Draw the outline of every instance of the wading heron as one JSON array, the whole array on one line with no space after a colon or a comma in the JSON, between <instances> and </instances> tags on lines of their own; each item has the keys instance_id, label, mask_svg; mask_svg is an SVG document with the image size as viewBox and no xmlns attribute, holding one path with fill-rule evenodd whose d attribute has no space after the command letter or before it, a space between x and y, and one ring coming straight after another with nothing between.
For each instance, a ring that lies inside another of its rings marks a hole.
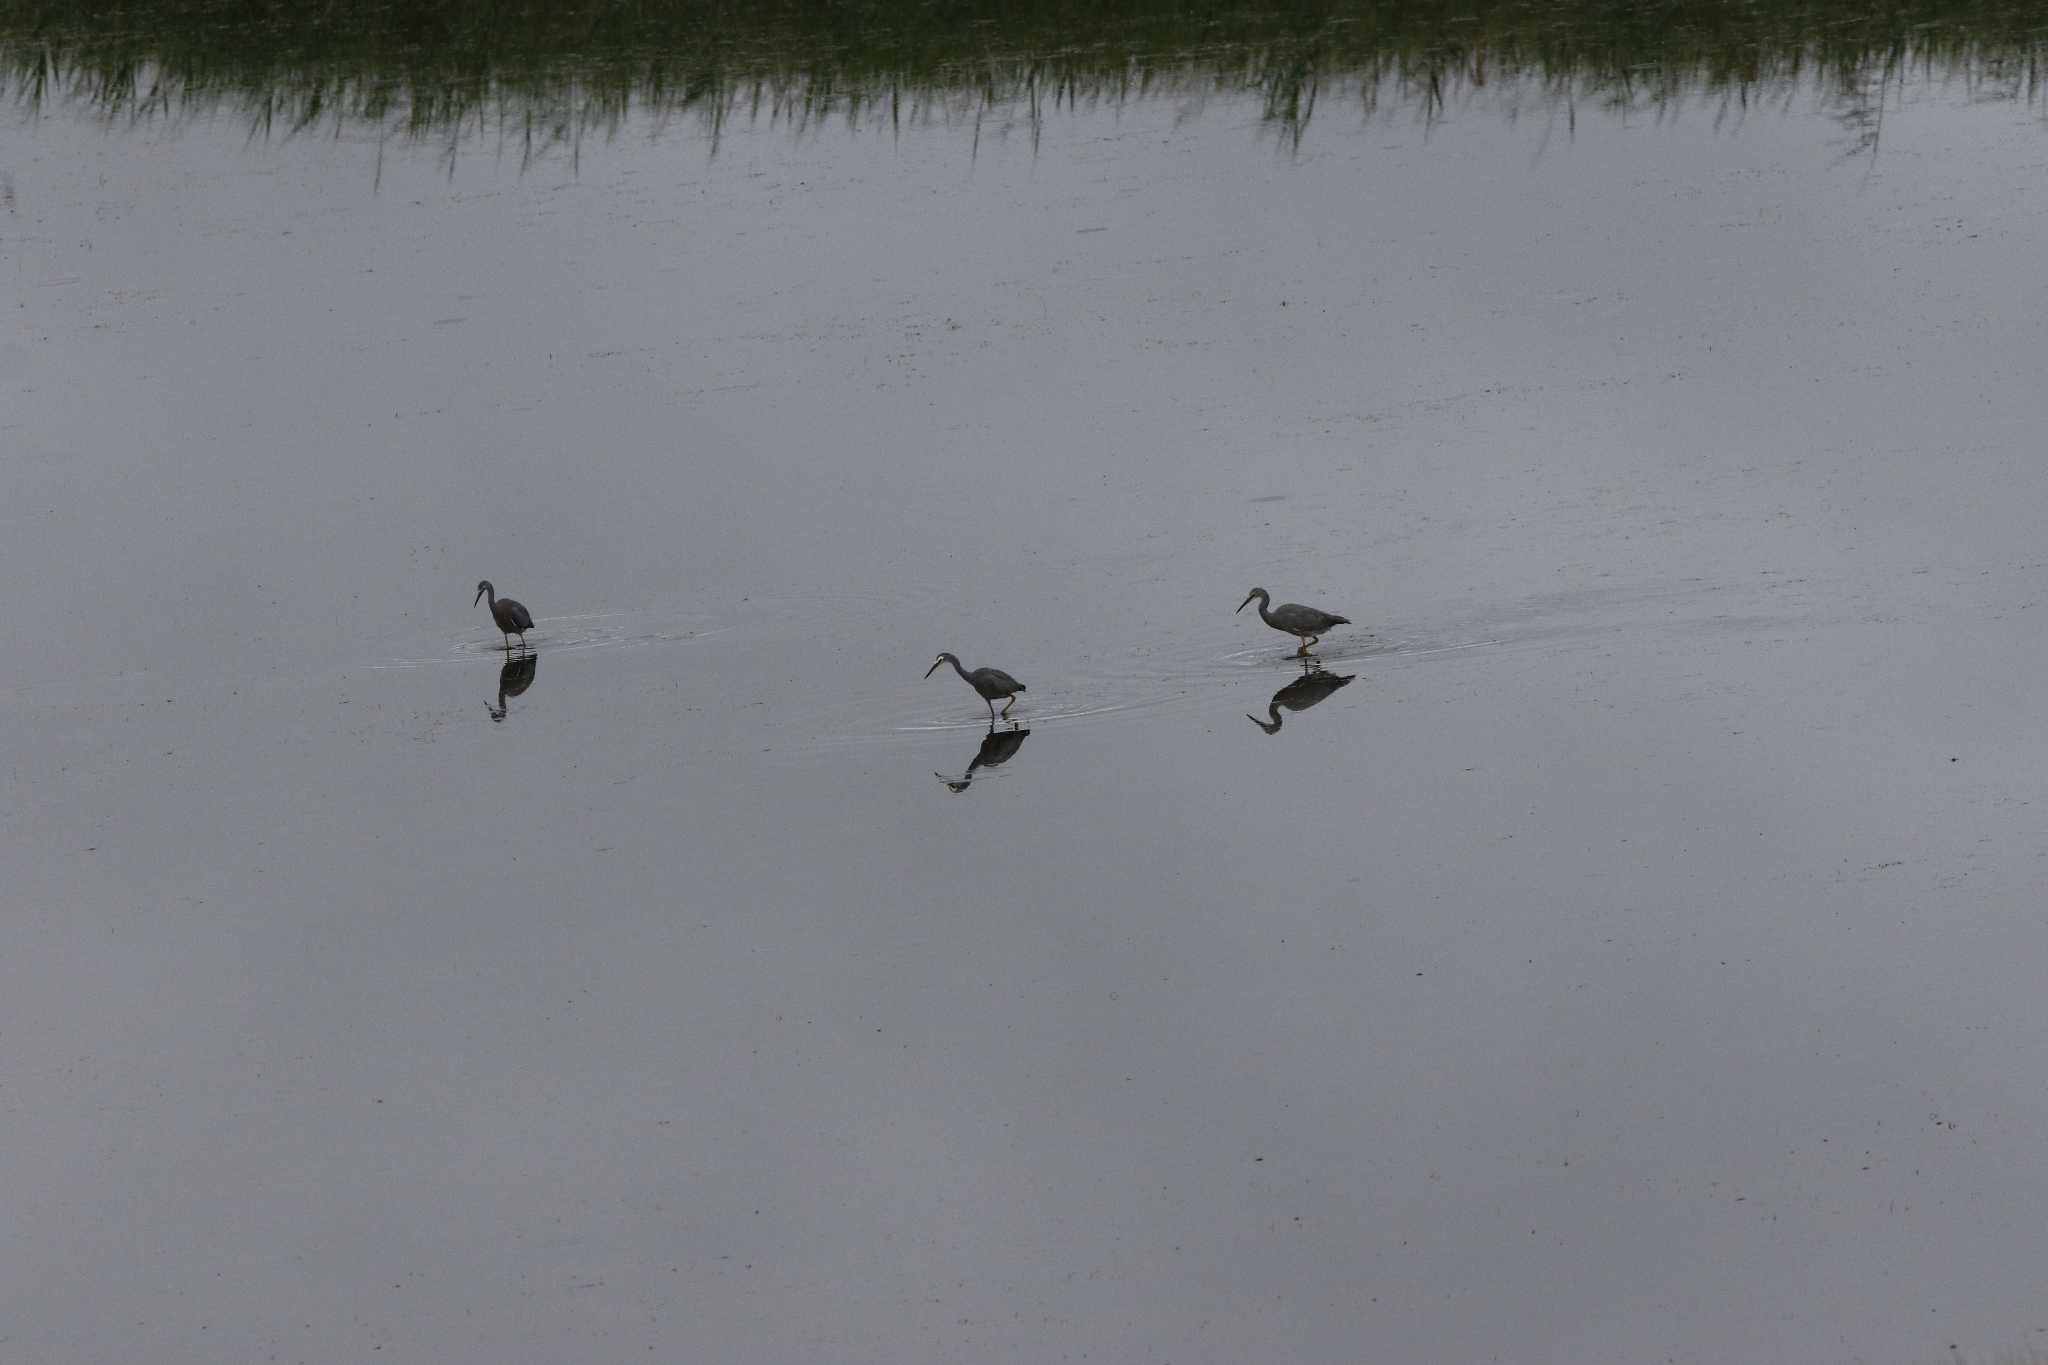
<instances>
[{"instance_id":1,"label":"wading heron","mask_svg":"<svg viewBox=\"0 0 2048 1365\"><path fill-rule=\"evenodd\" d=\"M990 667L978 668L970 671L964 668L956 655L942 651L924 677L928 679L941 664L950 663L963 679L988 703L991 719L997 715L993 703L995 698L1008 698L1001 714L1007 716L1017 693L1027 691L1026 686L1002 670Z\"/></svg>"},{"instance_id":2,"label":"wading heron","mask_svg":"<svg viewBox=\"0 0 2048 1365\"><path fill-rule=\"evenodd\" d=\"M522 648L526 645L525 632L533 627L533 621L529 611L523 604L511 599L497 599L492 582L485 580L479 583L473 606L488 597L491 616L497 626L506 637L505 648L509 652L511 634L517 633L521 636Z\"/></svg>"},{"instance_id":3,"label":"wading heron","mask_svg":"<svg viewBox=\"0 0 2048 1365\"><path fill-rule=\"evenodd\" d=\"M1254 587L1236 610L1240 612L1255 599L1259 602L1259 615L1264 622L1276 630L1296 636L1301 642L1296 656L1305 656L1310 646L1318 642L1321 635L1337 625L1350 623L1347 618L1295 603L1287 603L1272 609L1270 594L1263 587Z\"/></svg>"}]
</instances>

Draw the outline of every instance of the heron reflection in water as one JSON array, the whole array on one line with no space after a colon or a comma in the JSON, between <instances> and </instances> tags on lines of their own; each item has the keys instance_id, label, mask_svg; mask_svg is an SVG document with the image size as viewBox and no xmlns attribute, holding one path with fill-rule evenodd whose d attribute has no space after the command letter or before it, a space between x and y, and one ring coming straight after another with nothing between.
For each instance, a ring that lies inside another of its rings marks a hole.
<instances>
[{"instance_id":1,"label":"heron reflection in water","mask_svg":"<svg viewBox=\"0 0 2048 1365\"><path fill-rule=\"evenodd\" d=\"M1352 681L1356 675L1336 675L1324 671L1319 664L1313 666L1305 662L1303 675L1277 690L1270 700L1268 710L1269 720L1264 721L1247 713L1247 719L1251 720L1269 735L1278 733L1283 724L1282 709L1298 712L1315 706Z\"/></svg>"},{"instance_id":2,"label":"heron reflection in water","mask_svg":"<svg viewBox=\"0 0 2048 1365\"><path fill-rule=\"evenodd\" d=\"M1014 721L1008 729L997 730L992 720L990 730L981 742L977 753L962 776L956 779L947 777L941 773L935 773L953 793L964 792L972 782L976 770L998 766L1008 761L1017 751L1032 732L1028 729L1019 729Z\"/></svg>"},{"instance_id":3,"label":"heron reflection in water","mask_svg":"<svg viewBox=\"0 0 2048 1365\"><path fill-rule=\"evenodd\" d=\"M497 705L493 707L486 703L493 721L502 722L508 714L507 699L521 695L529 689L535 678L538 654L528 651L507 660L502 666L499 678Z\"/></svg>"}]
</instances>

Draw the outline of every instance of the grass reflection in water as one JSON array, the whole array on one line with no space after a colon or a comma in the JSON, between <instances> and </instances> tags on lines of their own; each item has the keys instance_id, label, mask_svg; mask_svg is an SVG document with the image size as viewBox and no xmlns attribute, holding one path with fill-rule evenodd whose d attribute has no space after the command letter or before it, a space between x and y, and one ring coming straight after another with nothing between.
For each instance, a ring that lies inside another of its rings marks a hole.
<instances>
[{"instance_id":1,"label":"grass reflection in water","mask_svg":"<svg viewBox=\"0 0 2048 1365\"><path fill-rule=\"evenodd\" d=\"M1354 125L1360 115L1404 112L1427 119L1469 102L1488 101L1510 115L1539 108L1572 116L1585 104L1671 109L1693 100L1721 119L1812 90L1866 139L1874 139L1888 90L1911 77L1966 82L1974 94L2034 99L2045 30L2034 7L1990 0L1624 3L1598 0L1426 0L1356 4L1311 0L1164 3L1160 0L1014 0L1010 3L665 0L444 0L312 5L293 0L133 0L118 6L0 0L0 82L13 102L35 110L82 103L109 120L145 120L232 111L263 136L348 127L459 144L481 135L535 153L616 130L629 115L697 117L715 134L731 120L891 129L935 121L1038 129L1049 111L1157 95L1195 103L1212 96L1255 95L1280 136L1297 141L1314 115Z\"/></svg>"}]
</instances>

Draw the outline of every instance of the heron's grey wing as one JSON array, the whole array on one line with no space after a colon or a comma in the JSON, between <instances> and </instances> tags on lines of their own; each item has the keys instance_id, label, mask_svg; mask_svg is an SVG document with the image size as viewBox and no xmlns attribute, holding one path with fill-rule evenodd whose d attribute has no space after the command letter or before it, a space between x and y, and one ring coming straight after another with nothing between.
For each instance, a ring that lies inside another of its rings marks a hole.
<instances>
[{"instance_id":1,"label":"heron's grey wing","mask_svg":"<svg viewBox=\"0 0 2048 1365\"><path fill-rule=\"evenodd\" d=\"M1286 603L1270 612L1271 619L1285 629L1314 633L1321 628L1322 614L1299 603Z\"/></svg>"},{"instance_id":2,"label":"heron's grey wing","mask_svg":"<svg viewBox=\"0 0 2048 1365\"><path fill-rule=\"evenodd\" d=\"M511 616L519 630L532 629L533 621L529 611L523 604L514 602L509 604L512 608Z\"/></svg>"},{"instance_id":3,"label":"heron's grey wing","mask_svg":"<svg viewBox=\"0 0 2048 1365\"><path fill-rule=\"evenodd\" d=\"M1272 613L1276 620L1284 620L1288 627L1302 630L1311 634L1318 634L1337 624L1348 624L1347 619L1304 605L1290 603Z\"/></svg>"},{"instance_id":4,"label":"heron's grey wing","mask_svg":"<svg viewBox=\"0 0 2048 1365\"><path fill-rule=\"evenodd\" d=\"M1003 688L1013 692L1026 690L1024 684L1002 670L990 668L988 672L992 680Z\"/></svg>"}]
</instances>

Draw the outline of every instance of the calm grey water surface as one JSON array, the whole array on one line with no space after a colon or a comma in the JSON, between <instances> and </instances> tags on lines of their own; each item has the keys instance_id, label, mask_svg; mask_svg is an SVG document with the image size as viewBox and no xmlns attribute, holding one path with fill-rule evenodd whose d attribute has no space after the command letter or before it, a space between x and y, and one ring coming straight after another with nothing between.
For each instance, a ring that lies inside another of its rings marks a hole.
<instances>
[{"instance_id":1,"label":"calm grey water surface","mask_svg":"<svg viewBox=\"0 0 2048 1365\"><path fill-rule=\"evenodd\" d=\"M1051 1361L1905 1361L2044 1345L2048 744L2041 717L2048 138L2024 110L1927 89L1889 115L1879 156L1851 160L1825 117L1578 119L1575 135L1472 113L1437 126L1321 124L1297 156L1277 152L1249 106L1141 104L1056 118L1038 145L946 128L868 135L646 128L539 166L344 138L252 143L234 121L110 130L62 115L10 126L0 147L8 324L0 344L4 952L0 952L0 1171L13 1232L0 1256L0 1357L26 1361ZM1288 641L1230 610L1253 584L1349 615L1323 659L1355 680L1269 735L1250 722L1297 673ZM1024 744L953 793L987 731L981 702L951 674L918 677L941 648L1022 676ZM484 576L534 610L535 673L495 723L502 652L473 586Z\"/></svg>"}]
</instances>

